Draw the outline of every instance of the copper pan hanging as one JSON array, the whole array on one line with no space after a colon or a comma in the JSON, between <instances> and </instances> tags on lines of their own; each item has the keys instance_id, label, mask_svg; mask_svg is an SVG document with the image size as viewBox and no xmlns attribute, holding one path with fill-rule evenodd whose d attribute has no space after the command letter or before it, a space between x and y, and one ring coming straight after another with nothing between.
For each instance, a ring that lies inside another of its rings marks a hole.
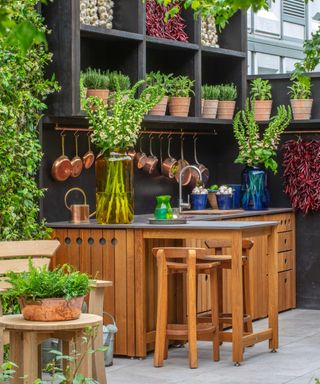
<instances>
[{"instance_id":1,"label":"copper pan hanging","mask_svg":"<svg viewBox=\"0 0 320 384\"><path fill-rule=\"evenodd\" d=\"M61 141L62 153L54 162L52 166L51 173L52 176L54 180L59 181L65 181L71 176L72 170L73 168L70 160L65 154L65 135L63 131L61 134Z\"/></svg>"},{"instance_id":2,"label":"copper pan hanging","mask_svg":"<svg viewBox=\"0 0 320 384\"><path fill-rule=\"evenodd\" d=\"M89 169L93 165L95 160L95 156L92 150L91 149L91 139L90 134L87 135L88 141L88 150L84 155L82 161L83 159L83 165L85 169Z\"/></svg>"},{"instance_id":3,"label":"copper pan hanging","mask_svg":"<svg viewBox=\"0 0 320 384\"><path fill-rule=\"evenodd\" d=\"M75 155L71 161L72 167L71 177L77 178L76 177L80 176L81 173L83 168L83 163L81 158L79 157L78 152L78 143L79 135L77 131L74 136L75 138Z\"/></svg>"}]
</instances>

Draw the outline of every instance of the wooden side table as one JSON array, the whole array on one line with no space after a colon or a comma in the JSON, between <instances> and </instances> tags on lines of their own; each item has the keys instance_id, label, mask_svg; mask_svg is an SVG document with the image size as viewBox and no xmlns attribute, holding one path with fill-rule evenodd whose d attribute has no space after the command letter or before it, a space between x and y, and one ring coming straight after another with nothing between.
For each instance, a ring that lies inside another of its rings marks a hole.
<instances>
[{"instance_id":1,"label":"wooden side table","mask_svg":"<svg viewBox=\"0 0 320 384\"><path fill-rule=\"evenodd\" d=\"M83 353L87 346L83 342L82 338L84 329L87 327L102 326L102 317L91 314L82 314L79 319L71 321L44 322L28 321L23 318L22 315L13 315L0 317L0 327L4 327L10 334L10 361L14 362L18 367L12 383L16 384L21 383L21 377L28 376L22 381L27 384L32 384L38 377L38 363L39 359L38 352L38 345L48 338L57 338L63 340L63 345L64 353L69 354L74 346L78 354ZM92 354L87 354L80 366L79 372L87 377L92 377ZM98 367L100 372L102 369L104 374L105 366ZM74 343L72 348L70 342Z\"/></svg>"}]
</instances>

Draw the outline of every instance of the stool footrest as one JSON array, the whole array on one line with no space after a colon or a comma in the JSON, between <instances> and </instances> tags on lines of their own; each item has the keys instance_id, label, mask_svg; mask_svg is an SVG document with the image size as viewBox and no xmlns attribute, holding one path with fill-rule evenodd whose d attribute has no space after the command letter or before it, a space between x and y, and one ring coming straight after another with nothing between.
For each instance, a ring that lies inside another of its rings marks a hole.
<instances>
[{"instance_id":1,"label":"stool footrest","mask_svg":"<svg viewBox=\"0 0 320 384\"><path fill-rule=\"evenodd\" d=\"M168 324L166 333L169 339L171 339L171 337L178 336L188 337L188 328L187 324ZM212 332L213 333L216 329L216 327L211 323L206 322L208 323L205 323L197 324L197 336L198 336Z\"/></svg>"},{"instance_id":2,"label":"stool footrest","mask_svg":"<svg viewBox=\"0 0 320 384\"><path fill-rule=\"evenodd\" d=\"M219 314L219 322L222 323L228 324L232 324L232 314L230 313L221 313L223 314ZM205 323L206 322L211 321L211 317L210 313L205 313L197 316L197 320L201 323ZM245 323L251 320L251 316L249 314L245 314L243 318L244 323Z\"/></svg>"}]
</instances>

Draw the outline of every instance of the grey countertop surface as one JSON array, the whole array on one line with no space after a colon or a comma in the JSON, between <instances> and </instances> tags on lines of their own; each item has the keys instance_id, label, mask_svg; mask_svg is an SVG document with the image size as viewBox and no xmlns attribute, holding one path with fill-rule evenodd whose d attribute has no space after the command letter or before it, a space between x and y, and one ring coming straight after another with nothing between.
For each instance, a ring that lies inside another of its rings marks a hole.
<instances>
[{"instance_id":1,"label":"grey countertop surface","mask_svg":"<svg viewBox=\"0 0 320 384\"><path fill-rule=\"evenodd\" d=\"M244 211L233 214L219 215L200 215L188 214L184 215L187 220L187 224L172 224L168 225L160 224L149 224L148 219L153 217L153 214L141 215L136 215L133 224L112 224L104 225L98 224L95 220L91 220L90 223L74 224L66 221L60 222L48 223L48 226L55 228L91 228L110 229L114 228L121 229L219 229L231 229L236 230L243 229L247 229L259 227L263 227L267 225L276 225L277 222L271 220L267 222L263 221L259 221L258 217L261 216L292 212L292 208L270 208L269 210L261 211ZM229 219L242 218L257 217L257 221L226 221Z\"/></svg>"}]
</instances>

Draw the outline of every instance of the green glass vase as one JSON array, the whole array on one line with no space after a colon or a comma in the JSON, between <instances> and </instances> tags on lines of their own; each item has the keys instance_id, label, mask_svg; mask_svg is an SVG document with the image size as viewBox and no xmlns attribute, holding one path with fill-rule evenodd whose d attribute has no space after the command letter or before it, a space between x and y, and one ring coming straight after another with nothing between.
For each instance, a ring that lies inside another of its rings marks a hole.
<instances>
[{"instance_id":1,"label":"green glass vase","mask_svg":"<svg viewBox=\"0 0 320 384\"><path fill-rule=\"evenodd\" d=\"M168 195L165 195L161 196L156 196L156 205L155 212L154 214L156 219L161 220L169 220L173 218L173 211L170 202L171 198L172 197Z\"/></svg>"}]
</instances>

